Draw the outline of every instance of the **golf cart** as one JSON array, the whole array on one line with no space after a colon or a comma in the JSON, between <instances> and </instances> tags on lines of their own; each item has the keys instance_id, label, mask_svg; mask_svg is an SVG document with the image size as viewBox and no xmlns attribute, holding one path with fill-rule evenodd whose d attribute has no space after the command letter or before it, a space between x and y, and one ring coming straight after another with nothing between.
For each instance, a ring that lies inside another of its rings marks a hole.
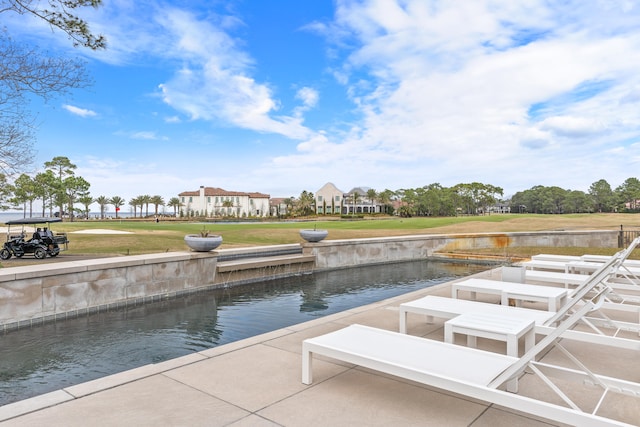
<instances>
[{"instance_id":1,"label":"golf cart","mask_svg":"<svg viewBox=\"0 0 640 427\"><path fill-rule=\"evenodd\" d=\"M7 260L13 256L20 258L26 254L32 254L37 259L43 259L48 255L53 258L61 252L59 251L68 249L68 241L66 233L53 233L50 229L50 223L63 221L61 218L37 217L7 221L5 224L9 226L7 232L7 240L0 251L0 259ZM33 231L25 229L33 227Z\"/></svg>"}]
</instances>

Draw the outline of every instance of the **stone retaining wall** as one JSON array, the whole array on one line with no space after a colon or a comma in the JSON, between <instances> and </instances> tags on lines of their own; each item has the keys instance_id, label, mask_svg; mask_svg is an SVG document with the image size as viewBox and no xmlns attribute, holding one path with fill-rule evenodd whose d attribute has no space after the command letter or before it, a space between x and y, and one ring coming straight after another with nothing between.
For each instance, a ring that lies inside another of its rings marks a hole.
<instances>
[{"instance_id":1,"label":"stone retaining wall","mask_svg":"<svg viewBox=\"0 0 640 427\"><path fill-rule=\"evenodd\" d=\"M137 304L213 288L257 281L318 270L345 268L362 265L427 259L437 252L496 247L541 246L617 247L618 231L560 231L539 233L496 233L456 235L422 235L346 240L329 240L313 243L221 250L209 253L181 252L155 254L65 262L61 259L53 263L0 269L0 330L40 323L62 317L75 316L130 304Z\"/></svg>"},{"instance_id":2,"label":"stone retaining wall","mask_svg":"<svg viewBox=\"0 0 640 427\"><path fill-rule=\"evenodd\" d=\"M49 263L0 269L0 328L19 327L70 316L80 315L130 304L137 304L195 291L204 284L212 283L215 275L216 261L215 256L184 252L176 252L78 261Z\"/></svg>"},{"instance_id":3,"label":"stone retaining wall","mask_svg":"<svg viewBox=\"0 0 640 427\"><path fill-rule=\"evenodd\" d=\"M306 243L303 247L303 254L312 254L316 256L316 270L343 268L361 265L431 258L437 252L454 252L458 250L467 250L491 248L504 248L507 254L510 248L519 247L618 247L618 231L558 231L556 232L524 232L435 235L414 235L390 237L342 240L326 240L316 243Z\"/></svg>"}]
</instances>

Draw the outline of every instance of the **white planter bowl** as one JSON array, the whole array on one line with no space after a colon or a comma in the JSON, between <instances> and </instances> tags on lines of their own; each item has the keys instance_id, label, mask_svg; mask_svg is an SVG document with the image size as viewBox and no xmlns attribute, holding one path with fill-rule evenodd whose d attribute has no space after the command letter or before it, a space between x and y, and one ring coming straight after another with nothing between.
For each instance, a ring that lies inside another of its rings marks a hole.
<instances>
[{"instance_id":1,"label":"white planter bowl","mask_svg":"<svg viewBox=\"0 0 640 427\"><path fill-rule=\"evenodd\" d=\"M327 237L329 231L325 230L314 230L308 229L310 230L300 230L299 232L301 237L305 240L309 242L318 242L322 240Z\"/></svg>"},{"instance_id":2,"label":"white planter bowl","mask_svg":"<svg viewBox=\"0 0 640 427\"><path fill-rule=\"evenodd\" d=\"M185 242L193 251L200 252L207 252L212 250L216 248L221 245L223 240L222 236L216 235L212 235L204 237L195 234L193 235L186 235L184 238Z\"/></svg>"}]
</instances>

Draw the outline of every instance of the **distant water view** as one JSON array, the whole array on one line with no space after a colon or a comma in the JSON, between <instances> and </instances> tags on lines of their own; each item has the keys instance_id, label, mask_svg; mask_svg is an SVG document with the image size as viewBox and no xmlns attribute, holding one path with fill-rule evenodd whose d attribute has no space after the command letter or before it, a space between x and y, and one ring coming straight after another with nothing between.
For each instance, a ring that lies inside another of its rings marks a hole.
<instances>
[{"instance_id":1,"label":"distant water view","mask_svg":"<svg viewBox=\"0 0 640 427\"><path fill-rule=\"evenodd\" d=\"M0 334L0 406L13 402L147 364L156 363L260 334L438 284L485 270L488 266L428 261L419 261L330 271L194 294L185 297L95 314Z\"/></svg>"},{"instance_id":2,"label":"distant water view","mask_svg":"<svg viewBox=\"0 0 640 427\"><path fill-rule=\"evenodd\" d=\"M38 211L33 211L30 216L28 210L26 214L21 211L6 211L0 212L0 225L4 225L7 221L25 218L34 217L42 217L42 211L40 210ZM123 218L134 217L133 212L120 211L118 214L118 218ZM105 212L105 219L115 219L116 215L115 211L113 212ZM100 219L100 212L90 212L89 219ZM48 209L45 213L45 217L50 217ZM167 215L172 215L173 213L166 212ZM139 211L136 216L140 216ZM151 211L149 215L152 215Z\"/></svg>"}]
</instances>

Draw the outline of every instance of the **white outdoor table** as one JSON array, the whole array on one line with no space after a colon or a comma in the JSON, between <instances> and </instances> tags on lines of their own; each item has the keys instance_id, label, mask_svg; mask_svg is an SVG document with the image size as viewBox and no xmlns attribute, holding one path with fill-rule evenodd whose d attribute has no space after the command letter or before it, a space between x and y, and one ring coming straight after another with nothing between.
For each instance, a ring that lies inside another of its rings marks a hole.
<instances>
[{"instance_id":1,"label":"white outdoor table","mask_svg":"<svg viewBox=\"0 0 640 427\"><path fill-rule=\"evenodd\" d=\"M453 318L445 322L444 327L444 341L450 343L454 343L454 334L463 334L467 336L467 346L476 348L477 342L477 337L503 341L507 343L507 356L518 357L519 339L523 337L525 345L524 350L525 353L535 345L535 321L528 319L521 319L517 317L503 315L469 312ZM507 390L517 392L517 381L510 381L507 386Z\"/></svg>"}]
</instances>

